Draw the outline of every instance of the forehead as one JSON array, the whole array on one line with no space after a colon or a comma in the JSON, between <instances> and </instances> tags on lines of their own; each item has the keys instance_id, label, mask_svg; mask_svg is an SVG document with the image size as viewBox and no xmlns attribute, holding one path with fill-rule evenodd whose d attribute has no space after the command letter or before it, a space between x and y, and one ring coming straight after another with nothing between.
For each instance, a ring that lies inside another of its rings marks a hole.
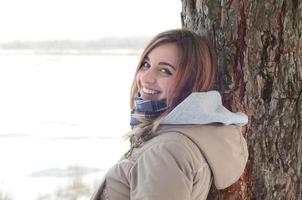
<instances>
[{"instance_id":1,"label":"forehead","mask_svg":"<svg viewBox=\"0 0 302 200\"><path fill-rule=\"evenodd\" d=\"M172 65L177 66L179 62L180 55L180 51L178 47L175 43L164 43L166 44L162 44L156 47L147 54L147 58L152 62L158 62L156 63L162 62L166 62Z\"/></svg>"}]
</instances>

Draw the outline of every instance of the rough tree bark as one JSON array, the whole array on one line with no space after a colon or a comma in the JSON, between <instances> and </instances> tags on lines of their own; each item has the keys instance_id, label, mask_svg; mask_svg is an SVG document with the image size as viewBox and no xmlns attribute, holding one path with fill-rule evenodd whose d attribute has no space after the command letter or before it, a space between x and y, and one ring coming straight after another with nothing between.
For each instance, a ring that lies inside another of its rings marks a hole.
<instances>
[{"instance_id":1,"label":"rough tree bark","mask_svg":"<svg viewBox=\"0 0 302 200\"><path fill-rule=\"evenodd\" d=\"M213 42L218 54L218 77L217 86L223 95L225 104L233 111L243 111L249 115L249 123L245 128L244 133L248 141L250 155L246 171L239 181L224 191L211 190L209 199L255 199L259 200L278 199L301 200L302 182L301 172L302 150L302 132L301 128L302 122L302 52L302 1L296 0L182 0L182 21L183 27L190 29L199 34L207 35Z\"/></svg>"}]
</instances>

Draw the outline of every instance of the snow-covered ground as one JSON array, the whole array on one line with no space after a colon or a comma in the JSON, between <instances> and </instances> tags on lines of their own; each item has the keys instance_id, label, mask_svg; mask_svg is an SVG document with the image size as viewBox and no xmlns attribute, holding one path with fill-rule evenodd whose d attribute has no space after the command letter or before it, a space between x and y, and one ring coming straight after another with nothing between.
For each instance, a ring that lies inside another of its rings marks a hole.
<instances>
[{"instance_id":1,"label":"snow-covered ground","mask_svg":"<svg viewBox=\"0 0 302 200\"><path fill-rule=\"evenodd\" d=\"M139 57L138 55L46 55L0 54L0 182L0 193L7 193L15 200L56 199L59 195L62 200L68 188L72 190L75 186L75 182L83 184L90 188L82 192L89 194L82 196L82 199L87 199L97 185L102 176L106 171L128 148L128 141L123 141L122 136L130 130L129 123L129 93L133 76Z\"/></svg>"}]
</instances>

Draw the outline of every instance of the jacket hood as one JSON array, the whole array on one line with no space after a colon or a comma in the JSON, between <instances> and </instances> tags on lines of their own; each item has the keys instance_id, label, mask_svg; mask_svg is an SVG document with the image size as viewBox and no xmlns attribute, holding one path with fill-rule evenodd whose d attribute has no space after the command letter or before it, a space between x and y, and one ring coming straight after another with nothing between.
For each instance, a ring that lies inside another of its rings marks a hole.
<instances>
[{"instance_id":1,"label":"jacket hood","mask_svg":"<svg viewBox=\"0 0 302 200\"><path fill-rule=\"evenodd\" d=\"M189 96L166 116L161 121L161 125L170 125L165 127L172 131L180 132L192 140L199 148L205 157L212 171L214 179L214 183L217 189L224 189L237 181L243 172L248 158L248 154L247 145L245 140L241 133L241 127L247 123L248 117L242 113L233 113L228 110L222 105L221 96L217 91L211 91L209 92L193 93Z\"/></svg>"},{"instance_id":2,"label":"jacket hood","mask_svg":"<svg viewBox=\"0 0 302 200\"><path fill-rule=\"evenodd\" d=\"M193 93L186 98L185 100L178 105L166 116L161 120L161 124L200 124L221 123L225 125L235 124L241 126L245 125L248 121L248 117L244 114L240 112L235 113L231 112L226 108L222 104L221 95L216 91L205 92Z\"/></svg>"}]
</instances>

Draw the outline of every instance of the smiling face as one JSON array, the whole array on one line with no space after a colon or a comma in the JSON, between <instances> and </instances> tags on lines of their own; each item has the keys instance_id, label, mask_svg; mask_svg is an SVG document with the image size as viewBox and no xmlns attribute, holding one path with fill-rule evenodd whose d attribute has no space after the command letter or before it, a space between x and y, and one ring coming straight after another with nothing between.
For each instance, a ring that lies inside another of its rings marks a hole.
<instances>
[{"instance_id":1,"label":"smiling face","mask_svg":"<svg viewBox=\"0 0 302 200\"><path fill-rule=\"evenodd\" d=\"M167 99L171 97L173 91L175 86L176 76L179 66L179 59L180 55L178 47L173 43L166 43L160 45L156 47L144 58L140 67L136 75L136 82L139 91L143 100L158 100Z\"/></svg>"}]
</instances>

